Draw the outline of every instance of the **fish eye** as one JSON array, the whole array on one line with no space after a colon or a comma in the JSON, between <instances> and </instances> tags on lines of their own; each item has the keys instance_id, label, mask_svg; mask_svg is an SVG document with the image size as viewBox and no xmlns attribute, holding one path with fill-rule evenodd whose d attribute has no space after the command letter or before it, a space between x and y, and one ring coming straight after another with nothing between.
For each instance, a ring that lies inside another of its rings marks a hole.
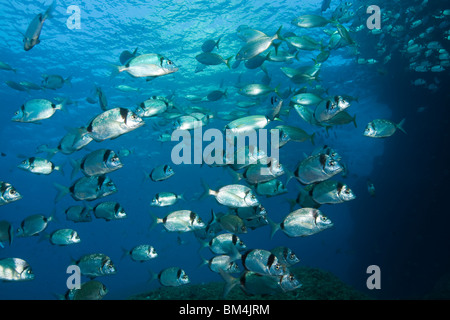
<instances>
[{"instance_id":1,"label":"fish eye","mask_svg":"<svg viewBox=\"0 0 450 320\"><path fill-rule=\"evenodd\" d=\"M329 163L330 166L334 166L335 165L335 161L331 160Z\"/></svg>"},{"instance_id":2,"label":"fish eye","mask_svg":"<svg viewBox=\"0 0 450 320\"><path fill-rule=\"evenodd\" d=\"M326 221L328 219L324 216L322 216L321 219L322 221Z\"/></svg>"},{"instance_id":3,"label":"fish eye","mask_svg":"<svg viewBox=\"0 0 450 320\"><path fill-rule=\"evenodd\" d=\"M109 183L108 181L107 186L111 186L110 187L114 185L112 181L110 182Z\"/></svg>"},{"instance_id":4,"label":"fish eye","mask_svg":"<svg viewBox=\"0 0 450 320\"><path fill-rule=\"evenodd\" d=\"M290 254L290 259L294 259L295 258L295 254L293 253Z\"/></svg>"},{"instance_id":5,"label":"fish eye","mask_svg":"<svg viewBox=\"0 0 450 320\"><path fill-rule=\"evenodd\" d=\"M187 279L188 279L187 273L186 275L185 273L182 277L182 279L186 280Z\"/></svg>"},{"instance_id":6,"label":"fish eye","mask_svg":"<svg viewBox=\"0 0 450 320\"><path fill-rule=\"evenodd\" d=\"M173 63L171 60L167 60L167 64L170 65L174 64Z\"/></svg>"},{"instance_id":7,"label":"fish eye","mask_svg":"<svg viewBox=\"0 0 450 320\"><path fill-rule=\"evenodd\" d=\"M14 114L14 115L18 115L19 113L19 111L16 111Z\"/></svg>"},{"instance_id":8,"label":"fish eye","mask_svg":"<svg viewBox=\"0 0 450 320\"><path fill-rule=\"evenodd\" d=\"M17 193L14 189L10 189L9 194L11 195L15 195Z\"/></svg>"},{"instance_id":9,"label":"fish eye","mask_svg":"<svg viewBox=\"0 0 450 320\"><path fill-rule=\"evenodd\" d=\"M279 270L280 269L280 265L278 264L276 265L275 266L275 270Z\"/></svg>"}]
</instances>

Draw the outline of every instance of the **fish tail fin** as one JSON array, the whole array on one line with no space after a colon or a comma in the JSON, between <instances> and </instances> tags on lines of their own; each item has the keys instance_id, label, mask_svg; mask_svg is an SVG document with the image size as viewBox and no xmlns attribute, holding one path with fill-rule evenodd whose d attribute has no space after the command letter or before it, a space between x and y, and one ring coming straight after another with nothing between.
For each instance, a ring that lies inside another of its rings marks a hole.
<instances>
[{"instance_id":1,"label":"fish tail fin","mask_svg":"<svg viewBox=\"0 0 450 320\"><path fill-rule=\"evenodd\" d=\"M44 14L44 19L49 19L53 18L53 12L56 7L56 0L54 0L50 6L48 8Z\"/></svg>"},{"instance_id":2,"label":"fish tail fin","mask_svg":"<svg viewBox=\"0 0 450 320\"><path fill-rule=\"evenodd\" d=\"M67 77L64 81L66 83L72 88L72 84L71 79L72 81L72 76Z\"/></svg>"},{"instance_id":3,"label":"fish tail fin","mask_svg":"<svg viewBox=\"0 0 450 320\"><path fill-rule=\"evenodd\" d=\"M126 69L126 67L124 66L111 65L112 68L110 76L110 80L111 80L115 77L120 73Z\"/></svg>"},{"instance_id":4,"label":"fish tail fin","mask_svg":"<svg viewBox=\"0 0 450 320\"><path fill-rule=\"evenodd\" d=\"M271 239L272 239L274 235L280 228L280 224L278 224L274 222L269 218L267 218L267 222L268 221L271 228L270 240Z\"/></svg>"},{"instance_id":5,"label":"fish tail fin","mask_svg":"<svg viewBox=\"0 0 450 320\"><path fill-rule=\"evenodd\" d=\"M225 282L225 284L223 292L223 298L225 298L228 294L239 282L239 278L236 278L222 270L223 269L219 269L219 272Z\"/></svg>"},{"instance_id":6,"label":"fish tail fin","mask_svg":"<svg viewBox=\"0 0 450 320\"><path fill-rule=\"evenodd\" d=\"M282 25L281 25L276 32L276 39L281 39L282 37L281 35Z\"/></svg>"},{"instance_id":7,"label":"fish tail fin","mask_svg":"<svg viewBox=\"0 0 450 320\"><path fill-rule=\"evenodd\" d=\"M290 210L289 208L290 212L292 212L294 207L295 207L296 203L297 203L295 199L287 199L285 200L288 204L289 202Z\"/></svg>"},{"instance_id":8,"label":"fish tail fin","mask_svg":"<svg viewBox=\"0 0 450 320\"><path fill-rule=\"evenodd\" d=\"M231 69L231 67L230 63L233 57L234 56L232 56L228 57L226 60L225 58L225 62L228 68Z\"/></svg>"},{"instance_id":9,"label":"fish tail fin","mask_svg":"<svg viewBox=\"0 0 450 320\"><path fill-rule=\"evenodd\" d=\"M47 144L42 144L44 145L41 145L37 148L36 153L40 153L45 152L47 153L47 158L50 159L59 151L57 148L49 148Z\"/></svg>"},{"instance_id":10,"label":"fish tail fin","mask_svg":"<svg viewBox=\"0 0 450 320\"><path fill-rule=\"evenodd\" d=\"M177 198L182 200L185 201L186 201L184 194L183 192L181 195L180 193L177 197Z\"/></svg>"},{"instance_id":11,"label":"fish tail fin","mask_svg":"<svg viewBox=\"0 0 450 320\"><path fill-rule=\"evenodd\" d=\"M295 176L293 172L285 168L286 174L286 181L285 186L287 187L288 184L293 177L294 179L294 175Z\"/></svg>"},{"instance_id":12,"label":"fish tail fin","mask_svg":"<svg viewBox=\"0 0 450 320\"><path fill-rule=\"evenodd\" d=\"M153 281L158 278L158 274L150 270L148 271L149 273L149 280L148 278L147 283L149 283Z\"/></svg>"},{"instance_id":13,"label":"fish tail fin","mask_svg":"<svg viewBox=\"0 0 450 320\"><path fill-rule=\"evenodd\" d=\"M121 248L122 252L121 260L123 260L126 256L130 255L130 251L127 249L123 247Z\"/></svg>"},{"instance_id":14,"label":"fish tail fin","mask_svg":"<svg viewBox=\"0 0 450 320\"><path fill-rule=\"evenodd\" d=\"M352 119L353 125L354 123L355 128L357 128L356 115L356 113Z\"/></svg>"},{"instance_id":15,"label":"fish tail fin","mask_svg":"<svg viewBox=\"0 0 450 320\"><path fill-rule=\"evenodd\" d=\"M73 159L70 159L70 164L72 167L71 179L73 180L76 175L80 169L81 160L78 161Z\"/></svg>"},{"instance_id":16,"label":"fish tail fin","mask_svg":"<svg viewBox=\"0 0 450 320\"><path fill-rule=\"evenodd\" d=\"M275 54L277 55L278 53L278 49L282 42L278 42L280 43L273 43L272 46L273 46L275 50Z\"/></svg>"},{"instance_id":17,"label":"fish tail fin","mask_svg":"<svg viewBox=\"0 0 450 320\"><path fill-rule=\"evenodd\" d=\"M153 230L157 224L164 222L162 221L164 220L160 218L155 215L151 212L150 213L150 214L152 218L152 222L149 227L149 231Z\"/></svg>"},{"instance_id":18,"label":"fish tail fin","mask_svg":"<svg viewBox=\"0 0 450 320\"><path fill-rule=\"evenodd\" d=\"M58 192L57 196L56 196L54 201L55 203L60 201L63 197L69 193L70 193L70 191L68 187L61 185L57 183L54 183L54 187L58 190Z\"/></svg>"},{"instance_id":19,"label":"fish tail fin","mask_svg":"<svg viewBox=\"0 0 450 320\"><path fill-rule=\"evenodd\" d=\"M65 173L63 169L63 165L58 165L60 166L55 166L54 169L60 172L62 176L65 176Z\"/></svg>"},{"instance_id":20,"label":"fish tail fin","mask_svg":"<svg viewBox=\"0 0 450 320\"><path fill-rule=\"evenodd\" d=\"M408 133L404 130L403 126L405 121L405 118L404 118L395 126L399 129L404 133L406 134Z\"/></svg>"},{"instance_id":21,"label":"fish tail fin","mask_svg":"<svg viewBox=\"0 0 450 320\"><path fill-rule=\"evenodd\" d=\"M314 143L315 133L316 135L315 131L314 133L310 135L310 139L313 146L315 146L315 141Z\"/></svg>"},{"instance_id":22,"label":"fish tail fin","mask_svg":"<svg viewBox=\"0 0 450 320\"><path fill-rule=\"evenodd\" d=\"M215 45L215 46L219 51L219 43L223 36L220 36Z\"/></svg>"},{"instance_id":23,"label":"fish tail fin","mask_svg":"<svg viewBox=\"0 0 450 320\"><path fill-rule=\"evenodd\" d=\"M199 196L199 200L203 200L204 199L210 195L211 195L212 190L210 189L208 184L202 179L201 178L201 183L204 190L204 191L200 197Z\"/></svg>"},{"instance_id":24,"label":"fish tail fin","mask_svg":"<svg viewBox=\"0 0 450 320\"><path fill-rule=\"evenodd\" d=\"M202 261L198 264L197 268L203 267L204 266L208 264L209 262L209 261L200 255L200 257Z\"/></svg>"},{"instance_id":25,"label":"fish tail fin","mask_svg":"<svg viewBox=\"0 0 450 320\"><path fill-rule=\"evenodd\" d=\"M228 172L232 177L233 183L237 183L239 181L243 179L243 174L235 171L229 167L227 167L229 166L225 167Z\"/></svg>"}]
</instances>

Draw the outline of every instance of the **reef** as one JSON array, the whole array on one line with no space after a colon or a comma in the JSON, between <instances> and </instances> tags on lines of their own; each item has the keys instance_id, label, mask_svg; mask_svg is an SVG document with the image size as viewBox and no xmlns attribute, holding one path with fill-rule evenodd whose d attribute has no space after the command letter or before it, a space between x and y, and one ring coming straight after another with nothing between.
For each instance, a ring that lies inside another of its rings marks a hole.
<instances>
[{"instance_id":1,"label":"reef","mask_svg":"<svg viewBox=\"0 0 450 320\"><path fill-rule=\"evenodd\" d=\"M315 268L306 267L290 268L290 270L302 284L302 287L290 292L274 294L275 295L247 295L237 285L232 289L225 298L227 300L372 300L374 298L353 288L342 281L330 272ZM222 300L225 282L212 282L203 284L189 284L178 287L161 287L156 290L131 296L129 300Z\"/></svg>"}]
</instances>

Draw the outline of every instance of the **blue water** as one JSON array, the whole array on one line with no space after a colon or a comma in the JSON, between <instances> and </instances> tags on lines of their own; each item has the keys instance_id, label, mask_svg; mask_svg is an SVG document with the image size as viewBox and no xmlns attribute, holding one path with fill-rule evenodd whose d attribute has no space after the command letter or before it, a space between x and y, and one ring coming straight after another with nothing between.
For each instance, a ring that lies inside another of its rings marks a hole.
<instances>
[{"instance_id":1,"label":"blue water","mask_svg":"<svg viewBox=\"0 0 450 320\"><path fill-rule=\"evenodd\" d=\"M15 238L11 246L0 247L0 258L17 257L27 260L37 277L31 282L0 282L0 299L55 299L55 295L66 293L67 266L85 254L100 252L110 256L118 270L117 274L98 278L110 290L105 299L121 299L159 287L158 281L149 282L150 272L157 273L166 267L177 266L185 270L194 284L223 280L205 266L200 267L199 242L192 233L176 234L163 231L161 224L151 229L152 214L161 217L176 209L190 209L209 222L211 209L225 213L227 209L212 198L195 200L202 192L201 177L214 189L234 182L230 174L222 168L191 164L173 165L170 152L176 143L156 141L163 129L170 129L170 123L157 130L157 119L146 119L146 125L116 139L90 143L86 148L71 155L56 154L51 161L64 166L65 175L55 172L48 176L31 174L15 167L24 157L36 156L36 148L44 143L54 148L70 128L83 126L102 111L98 105L86 103L86 98L93 95L94 85L101 86L111 106L132 108L152 95L173 96L175 102L183 106L196 105L215 111L229 111L236 107L233 102L247 100L238 94L235 86L241 74L241 82L258 82L265 75L260 69L248 70L243 64L231 70L224 65L210 66L204 72L193 73L198 63L195 58L205 40L222 38L217 53L224 57L235 55L243 44L236 35L237 26L244 24L272 36L281 25L283 30L329 39L320 28L301 30L289 22L301 14L319 13L321 1L170 1L58 1L54 17L44 23L40 44L27 52L23 51L22 34L36 13L44 12L50 3L31 1L1 0L0 36L2 40L0 60L17 69L16 73L0 70L0 91L2 99L0 152L1 180L9 182L24 196L22 200L0 207L0 219L9 221L16 229L27 216L38 213L48 216L56 209L56 220L48 225L47 233L60 228L74 228L82 239L80 244L57 248L39 237ZM359 46L360 57L378 59L375 65L357 65L355 55L347 48L333 50L321 69L320 84L330 95L343 94L358 97L348 110L351 115L356 114L357 129L353 124L332 128L327 135L324 129L312 126L303 121L294 110L282 118L286 124L298 126L310 133L316 132L316 146L328 144L339 152L348 168L347 178L336 177L350 186L357 196L356 200L336 205L324 205L319 209L334 222L334 227L309 237L289 238L280 231L270 240L270 226L265 226L239 235L249 248L271 249L281 245L290 247L301 260L300 265L317 267L331 272L361 291L386 299L420 298L432 289L436 281L449 270L447 215L448 166L444 155L448 146L448 70L438 73L418 73L410 70L411 57L402 52L410 38L424 44L434 40L450 51L450 42L442 36L449 29L450 17L432 18L445 8L431 2L418 13L406 13L408 6L418 5L423 1L400 1L396 5L388 1L378 3L382 10L405 13L398 20L388 19L382 23L409 26L409 20L423 19L424 25L394 38L388 31L381 35L372 34L365 30L351 34ZM109 175L120 191L88 205L104 201L117 201L125 208L128 217L123 220L107 222L94 218L92 222L75 224L65 219L64 210L78 203L68 195L55 204L55 182L70 187L70 158L77 159L98 148L133 150L129 157L120 157L125 166ZM140 53L160 53L180 67L178 72L146 82L123 73L110 80L111 66L118 65L120 52L137 48ZM56 97L69 97L75 103L38 124L11 122L11 117L25 101L37 98L52 99ZM40 83L42 74L59 74L65 78L72 77L72 85L55 90L19 92L3 83L8 80ZM258 197L273 221L280 222L289 212L288 199L296 199L300 185L294 180L288 184L289 193L271 198ZM373 139L362 136L366 123L377 118L389 119L396 123L405 118L406 135L399 131L387 139ZM306 155L315 149L310 142L290 142L280 150L280 161L291 170ZM142 264L121 256L123 248L130 249L139 244L152 244L160 256ZM302 87L292 83L279 69L283 64L266 61L265 65L272 79L270 85L274 87L280 84L282 91ZM155 208L149 205L154 195L162 190L182 194L186 199L173 207ZM205 94L220 87L228 89L228 97L215 102L192 103L183 98L187 94ZM161 164L170 164L176 175L159 183L143 179L144 173ZM381 272L381 290L368 290L366 285L368 265L379 265ZM81 8L81 29L69 29L66 24L70 4ZM292 67L309 64L318 52L302 51ZM364 25L368 15L360 9L353 19L343 25L350 27ZM215 128L222 129L229 121L214 118L203 129ZM118 91L115 87L121 83L142 89L138 93ZM436 85L436 89L410 84L419 77ZM376 187L376 197L370 197L365 183L369 177ZM333 1L324 16L329 18L339 1ZM424 38L418 36L431 25L436 29ZM353 8L366 7L372 3L354 1ZM200 255L210 259L213 254L204 248ZM389 53L393 58L384 65L383 60ZM258 107L253 107L250 114L258 114Z\"/></svg>"}]
</instances>

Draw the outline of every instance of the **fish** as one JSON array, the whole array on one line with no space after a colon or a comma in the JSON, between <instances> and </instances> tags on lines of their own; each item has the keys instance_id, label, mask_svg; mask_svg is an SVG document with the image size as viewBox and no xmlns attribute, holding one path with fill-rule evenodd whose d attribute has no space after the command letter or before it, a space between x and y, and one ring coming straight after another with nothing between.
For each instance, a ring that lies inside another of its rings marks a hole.
<instances>
[{"instance_id":1,"label":"fish","mask_svg":"<svg viewBox=\"0 0 450 320\"><path fill-rule=\"evenodd\" d=\"M151 53L136 56L130 60L124 65L115 67L115 68L111 74L111 77L113 77L117 74L125 71L133 77L137 78L148 77L157 77L173 73L180 69L170 60L159 54Z\"/></svg>"},{"instance_id":2,"label":"fish","mask_svg":"<svg viewBox=\"0 0 450 320\"><path fill-rule=\"evenodd\" d=\"M18 111L15 112L11 120L17 122L35 123L41 120L47 119L53 116L57 110L64 110L65 102L58 104L53 103L49 100L43 99L32 99L23 104Z\"/></svg>"},{"instance_id":3,"label":"fish","mask_svg":"<svg viewBox=\"0 0 450 320\"><path fill-rule=\"evenodd\" d=\"M20 258L5 258L0 260L0 280L5 281L29 281L34 279L35 275L32 270L31 266L24 260Z\"/></svg>"},{"instance_id":4,"label":"fish","mask_svg":"<svg viewBox=\"0 0 450 320\"><path fill-rule=\"evenodd\" d=\"M235 273L240 272L239 267L236 263L237 262L232 261L230 256L222 254L224 255L221 255L215 256L208 260L204 258L201 265L208 265L209 269L214 272L219 273L219 269L220 270L227 273Z\"/></svg>"},{"instance_id":5,"label":"fish","mask_svg":"<svg viewBox=\"0 0 450 320\"><path fill-rule=\"evenodd\" d=\"M247 233L247 229L243 220L238 216L234 214L215 214L213 210L212 211L213 220L212 223L218 223L221 227L222 229L235 234Z\"/></svg>"},{"instance_id":6,"label":"fish","mask_svg":"<svg viewBox=\"0 0 450 320\"><path fill-rule=\"evenodd\" d=\"M159 255L158 254L153 246L146 244L141 244L143 245L138 245L132 248L131 250L123 249L124 255L123 253L123 257L129 255L132 260L138 262L143 262L148 261L157 257Z\"/></svg>"},{"instance_id":7,"label":"fish","mask_svg":"<svg viewBox=\"0 0 450 320\"><path fill-rule=\"evenodd\" d=\"M338 125L344 125L352 122L356 129L357 128L356 115L356 114L352 117L349 113L344 110L340 112L330 119L326 121L322 122L322 124L326 126L327 130L330 127Z\"/></svg>"},{"instance_id":8,"label":"fish","mask_svg":"<svg viewBox=\"0 0 450 320\"><path fill-rule=\"evenodd\" d=\"M314 185L310 193L314 201L320 204L336 204L355 199L356 197L352 190L345 184L335 181L330 180L326 180L318 183Z\"/></svg>"},{"instance_id":9,"label":"fish","mask_svg":"<svg viewBox=\"0 0 450 320\"><path fill-rule=\"evenodd\" d=\"M206 224L202 221L201 217L194 212L190 210L179 210L177 211L173 211L163 218L155 217L153 225L159 224L163 224L164 228L168 231L173 232L186 232L193 231L199 229L205 228Z\"/></svg>"},{"instance_id":10,"label":"fish","mask_svg":"<svg viewBox=\"0 0 450 320\"><path fill-rule=\"evenodd\" d=\"M227 232L228 233L222 233L215 236L208 242L203 242L203 247L208 247L212 253L220 255L221 254L225 254L230 255L237 251L239 252L247 249L247 247L243 241L235 234Z\"/></svg>"},{"instance_id":11,"label":"fish","mask_svg":"<svg viewBox=\"0 0 450 320\"><path fill-rule=\"evenodd\" d=\"M316 154L308 157L301 161L297 166L294 172L294 176L296 177L299 182L305 185L326 180L339 173L344 169L341 164L330 156L326 154Z\"/></svg>"},{"instance_id":12,"label":"fish","mask_svg":"<svg viewBox=\"0 0 450 320\"><path fill-rule=\"evenodd\" d=\"M238 93L244 96L253 98L267 95L268 94L273 92L277 94L279 94L279 86L275 88L272 88L266 85L260 84L249 84L244 86L239 89Z\"/></svg>"},{"instance_id":13,"label":"fish","mask_svg":"<svg viewBox=\"0 0 450 320\"><path fill-rule=\"evenodd\" d=\"M217 101L221 99L223 97L227 97L227 89L223 90L225 91L217 90L215 90L208 93L207 98L208 101Z\"/></svg>"},{"instance_id":14,"label":"fish","mask_svg":"<svg viewBox=\"0 0 450 320\"><path fill-rule=\"evenodd\" d=\"M142 102L141 102L134 112L140 117L145 118L156 116L172 108L171 102L163 97L154 96Z\"/></svg>"},{"instance_id":15,"label":"fish","mask_svg":"<svg viewBox=\"0 0 450 320\"><path fill-rule=\"evenodd\" d=\"M405 120L406 119L402 119L398 124L396 124L389 120L385 119L376 119L368 123L364 131L363 135L367 137L378 138L384 138L392 136L398 129L406 134L406 132L403 127Z\"/></svg>"},{"instance_id":16,"label":"fish","mask_svg":"<svg viewBox=\"0 0 450 320\"><path fill-rule=\"evenodd\" d=\"M41 83L42 88L50 89L54 90L62 88L65 84L67 84L71 86L71 81L72 77L69 77L65 79L62 76L58 75L50 75L44 74L42 75L43 79Z\"/></svg>"},{"instance_id":17,"label":"fish","mask_svg":"<svg viewBox=\"0 0 450 320\"><path fill-rule=\"evenodd\" d=\"M21 81L18 83L27 89L32 90L41 90L44 89L40 86L34 83L27 81Z\"/></svg>"},{"instance_id":18,"label":"fish","mask_svg":"<svg viewBox=\"0 0 450 320\"><path fill-rule=\"evenodd\" d=\"M0 61L0 68L1 70L10 71L14 71L12 72L16 73L17 69L12 68L9 64L4 62Z\"/></svg>"},{"instance_id":19,"label":"fish","mask_svg":"<svg viewBox=\"0 0 450 320\"><path fill-rule=\"evenodd\" d=\"M74 301L81 300L101 300L105 297L108 292L108 290L105 285L98 281L94 280L89 281L81 284L79 289L74 288L74 289L69 290L63 298L66 300L76 300Z\"/></svg>"},{"instance_id":20,"label":"fish","mask_svg":"<svg viewBox=\"0 0 450 320\"><path fill-rule=\"evenodd\" d=\"M202 199L210 195L214 196L218 203L232 208L247 207L251 207L256 206L260 204L256 196L250 188L246 186L238 184L232 184L221 187L219 190L215 191L209 188L209 187L203 179L202 181L202 185L204 189L204 194L199 198Z\"/></svg>"},{"instance_id":21,"label":"fish","mask_svg":"<svg viewBox=\"0 0 450 320\"><path fill-rule=\"evenodd\" d=\"M84 175L87 176L101 175L109 173L119 169L123 167L123 164L117 154L113 150L107 149L99 149L89 153L79 160L70 159L70 162L73 169L71 177L74 178L80 169Z\"/></svg>"},{"instance_id":22,"label":"fish","mask_svg":"<svg viewBox=\"0 0 450 320\"><path fill-rule=\"evenodd\" d=\"M325 99L316 106L314 113L314 118L319 122L325 122L330 120L340 112L348 108L350 105L349 101L344 100L342 96L335 96L331 98Z\"/></svg>"},{"instance_id":23,"label":"fish","mask_svg":"<svg viewBox=\"0 0 450 320\"><path fill-rule=\"evenodd\" d=\"M305 36L295 36L284 38L285 41L292 46L298 49L310 51L321 50L323 49L323 45L319 43L312 38L308 36L304 35Z\"/></svg>"},{"instance_id":24,"label":"fish","mask_svg":"<svg viewBox=\"0 0 450 320\"><path fill-rule=\"evenodd\" d=\"M1 222L0 220L0 248L5 248L4 244L7 243L11 246L13 239L14 236L13 229L12 225L7 221L6 220L2 220Z\"/></svg>"},{"instance_id":25,"label":"fish","mask_svg":"<svg viewBox=\"0 0 450 320\"><path fill-rule=\"evenodd\" d=\"M56 202L60 201L65 195L70 194L74 200L79 201L92 201L112 194L118 191L113 181L108 177L104 175L98 175L94 176L84 177L77 179L70 187L66 187L62 185L55 183L53 184L58 191L55 201Z\"/></svg>"},{"instance_id":26,"label":"fish","mask_svg":"<svg viewBox=\"0 0 450 320\"><path fill-rule=\"evenodd\" d=\"M108 104L106 96L103 92L101 88L96 86L95 88L96 94L98 97L98 101L102 110L105 111L109 110L108 109Z\"/></svg>"},{"instance_id":27,"label":"fish","mask_svg":"<svg viewBox=\"0 0 450 320\"><path fill-rule=\"evenodd\" d=\"M219 43L222 37L223 36L219 37L217 41L212 39L209 39L204 42L201 47L201 48L204 53L208 53L213 51L215 47L216 48L219 49Z\"/></svg>"},{"instance_id":28,"label":"fish","mask_svg":"<svg viewBox=\"0 0 450 320\"><path fill-rule=\"evenodd\" d=\"M294 25L303 28L308 28L323 27L330 23L330 20L318 15L306 14L308 15L303 15L295 18L290 22Z\"/></svg>"},{"instance_id":29,"label":"fish","mask_svg":"<svg viewBox=\"0 0 450 320\"><path fill-rule=\"evenodd\" d=\"M26 237L35 236L45 230L50 222L54 220L54 214L48 218L42 215L38 214L33 215L29 216L22 221L19 227L16 232L16 236L21 237Z\"/></svg>"},{"instance_id":30,"label":"fish","mask_svg":"<svg viewBox=\"0 0 450 320\"><path fill-rule=\"evenodd\" d=\"M283 194L288 192L288 191L284 185L280 180L276 179L272 179L272 180L264 182L257 183L255 186L255 190L257 194L263 196L270 197Z\"/></svg>"},{"instance_id":31,"label":"fish","mask_svg":"<svg viewBox=\"0 0 450 320\"><path fill-rule=\"evenodd\" d=\"M11 88L18 91L28 92L30 90L27 87L19 83L12 81L5 81L5 85L6 84Z\"/></svg>"},{"instance_id":32,"label":"fish","mask_svg":"<svg viewBox=\"0 0 450 320\"><path fill-rule=\"evenodd\" d=\"M127 217L127 215L124 208L117 202L111 201L107 201L109 202L103 202L99 203L92 208L94 215L97 219L104 219L105 221L109 221L114 220L123 219Z\"/></svg>"},{"instance_id":33,"label":"fish","mask_svg":"<svg viewBox=\"0 0 450 320\"><path fill-rule=\"evenodd\" d=\"M296 255L290 248L283 246L279 246L269 251L272 253L277 257L281 264L285 265L287 267L293 266L294 265L301 261L300 260Z\"/></svg>"},{"instance_id":34,"label":"fish","mask_svg":"<svg viewBox=\"0 0 450 320\"><path fill-rule=\"evenodd\" d=\"M272 229L271 234L272 239L274 235L278 230L282 230L287 237L303 237L312 235L332 227L333 223L330 219L323 215L319 209L311 208L301 208L290 213L283 219L281 223L277 224L269 220L269 225L270 223Z\"/></svg>"},{"instance_id":35,"label":"fish","mask_svg":"<svg viewBox=\"0 0 450 320\"><path fill-rule=\"evenodd\" d=\"M0 181L0 206L16 201L22 199L22 195L9 183L8 182Z\"/></svg>"},{"instance_id":36,"label":"fish","mask_svg":"<svg viewBox=\"0 0 450 320\"><path fill-rule=\"evenodd\" d=\"M175 173L173 169L168 165L160 165L154 168L153 168L149 175L150 179L155 182L160 181L166 180L173 176Z\"/></svg>"},{"instance_id":37,"label":"fish","mask_svg":"<svg viewBox=\"0 0 450 320\"><path fill-rule=\"evenodd\" d=\"M102 253L93 253L84 255L78 260L73 262L80 268L81 275L88 277L92 280L93 279L100 276L112 275L118 272L111 258L106 255Z\"/></svg>"},{"instance_id":38,"label":"fish","mask_svg":"<svg viewBox=\"0 0 450 320\"><path fill-rule=\"evenodd\" d=\"M330 8L330 6L331 0L322 0L321 8L321 12L323 12Z\"/></svg>"},{"instance_id":39,"label":"fish","mask_svg":"<svg viewBox=\"0 0 450 320\"><path fill-rule=\"evenodd\" d=\"M71 206L65 210L66 220L68 220L76 223L81 222L90 222L92 221L92 217L90 213L92 209L85 206L74 205L76 206Z\"/></svg>"},{"instance_id":40,"label":"fish","mask_svg":"<svg viewBox=\"0 0 450 320\"><path fill-rule=\"evenodd\" d=\"M37 153L43 152L47 152L49 158L58 152L68 155L80 150L89 144L94 138L90 137L85 127L79 127L77 128L67 128L67 132L59 142L57 148L50 148L46 145L42 145L38 148Z\"/></svg>"},{"instance_id":41,"label":"fish","mask_svg":"<svg viewBox=\"0 0 450 320\"><path fill-rule=\"evenodd\" d=\"M246 25L240 25L237 29L237 35L242 41L247 42L252 42L252 41L262 37L266 37L268 36L264 33L258 30L253 29Z\"/></svg>"},{"instance_id":42,"label":"fish","mask_svg":"<svg viewBox=\"0 0 450 320\"><path fill-rule=\"evenodd\" d=\"M66 228L67 229L59 229L53 232L49 235L49 240L51 244L60 246L64 246L72 244L80 243L82 241L81 240L78 234L75 230Z\"/></svg>"},{"instance_id":43,"label":"fish","mask_svg":"<svg viewBox=\"0 0 450 320\"><path fill-rule=\"evenodd\" d=\"M149 204L152 206L157 206L161 207L170 206L175 204L179 201L177 200L183 199L184 201L184 197L183 194L179 195L176 194L171 192L158 192L154 197L151 203Z\"/></svg>"},{"instance_id":44,"label":"fish","mask_svg":"<svg viewBox=\"0 0 450 320\"><path fill-rule=\"evenodd\" d=\"M312 145L315 145L314 138L315 137L315 133L311 134L311 135L307 133L302 129L297 127L285 125L279 125L270 130L273 132L272 130L279 130L280 143L279 144L281 148L284 145L289 141L302 142L309 140L310 140Z\"/></svg>"},{"instance_id":45,"label":"fish","mask_svg":"<svg viewBox=\"0 0 450 320\"><path fill-rule=\"evenodd\" d=\"M88 135L97 142L100 142L109 139L113 139L132 131L144 125L144 120L128 109L116 107L103 112L90 121L86 129Z\"/></svg>"},{"instance_id":46,"label":"fish","mask_svg":"<svg viewBox=\"0 0 450 320\"><path fill-rule=\"evenodd\" d=\"M291 273L279 276L273 276L260 274L252 271L246 271L241 274L239 278L235 278L229 274L222 271L218 272L221 274L226 283L224 287L223 295L224 299L232 289L237 285L239 285L243 292L249 295L272 295L280 293L283 293L295 290L301 287L303 285Z\"/></svg>"},{"instance_id":47,"label":"fish","mask_svg":"<svg viewBox=\"0 0 450 320\"><path fill-rule=\"evenodd\" d=\"M210 52L204 52L199 54L194 58L200 63L208 66L224 64L230 69L231 69L230 63L233 56L231 56L225 59L221 56L218 54Z\"/></svg>"},{"instance_id":48,"label":"fish","mask_svg":"<svg viewBox=\"0 0 450 320\"><path fill-rule=\"evenodd\" d=\"M249 184L253 185L273 180L283 175L285 172L284 166L275 158L268 158L264 163L252 164L247 167L244 172L242 176Z\"/></svg>"},{"instance_id":49,"label":"fish","mask_svg":"<svg viewBox=\"0 0 450 320\"><path fill-rule=\"evenodd\" d=\"M62 167L63 166L56 166L55 164L48 160L43 158L35 157L30 157L30 158L23 160L17 167L23 170L28 171L35 174L41 174L46 175L50 174L55 170L60 171L63 175L64 173Z\"/></svg>"},{"instance_id":50,"label":"fish","mask_svg":"<svg viewBox=\"0 0 450 320\"><path fill-rule=\"evenodd\" d=\"M376 190L374 185L372 181L368 179L367 182L367 186L368 192L372 198L373 197L376 195Z\"/></svg>"},{"instance_id":51,"label":"fish","mask_svg":"<svg viewBox=\"0 0 450 320\"><path fill-rule=\"evenodd\" d=\"M34 17L34 18L30 23L26 31L23 35L24 50L27 51L31 50L34 46L40 43L40 39L39 39L42 29L45 20L52 18L52 14L56 6L56 0L54 0L52 3L44 13L40 13Z\"/></svg>"},{"instance_id":52,"label":"fish","mask_svg":"<svg viewBox=\"0 0 450 320\"><path fill-rule=\"evenodd\" d=\"M291 97L290 101L295 104L306 105L304 106L316 105L322 102L323 98L314 94L315 93L301 93L295 95Z\"/></svg>"},{"instance_id":53,"label":"fish","mask_svg":"<svg viewBox=\"0 0 450 320\"><path fill-rule=\"evenodd\" d=\"M240 258L242 263L246 270L255 272L261 274L275 276L279 276L285 274L287 270L286 267L281 264L278 259L274 254L267 250L261 249L252 249L247 251L241 255L239 252L235 252L235 255Z\"/></svg>"},{"instance_id":54,"label":"fish","mask_svg":"<svg viewBox=\"0 0 450 320\"><path fill-rule=\"evenodd\" d=\"M158 279L161 285L171 287L177 287L183 285L188 284L190 281L188 276L184 270L178 267L170 267L162 270L160 272L157 276Z\"/></svg>"},{"instance_id":55,"label":"fish","mask_svg":"<svg viewBox=\"0 0 450 320\"><path fill-rule=\"evenodd\" d=\"M273 46L273 41L280 38L280 34L282 27L280 26L276 33L271 37L264 35L253 39L245 44L238 52L235 57L236 61L241 61L250 59L258 55L268 49L272 44ZM277 52L279 44L275 46Z\"/></svg>"}]
</instances>

